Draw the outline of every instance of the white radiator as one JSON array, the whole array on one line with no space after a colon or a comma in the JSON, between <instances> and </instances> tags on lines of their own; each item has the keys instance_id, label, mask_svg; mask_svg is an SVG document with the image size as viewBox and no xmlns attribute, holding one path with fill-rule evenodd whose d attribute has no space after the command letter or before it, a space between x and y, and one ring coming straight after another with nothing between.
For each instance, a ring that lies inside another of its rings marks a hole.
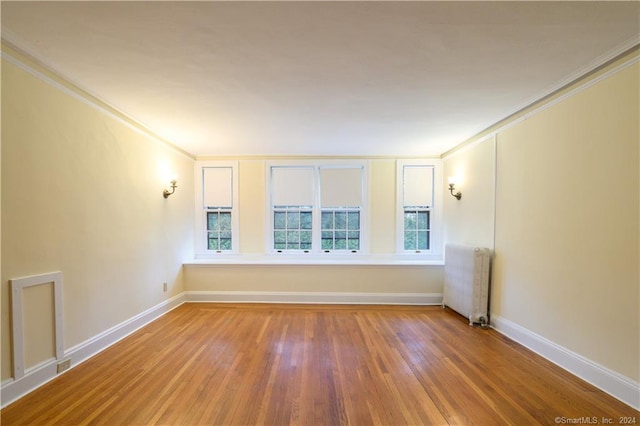
<instances>
[{"instance_id":1,"label":"white radiator","mask_svg":"<svg viewBox=\"0 0 640 426\"><path fill-rule=\"evenodd\" d=\"M445 245L445 278L443 300L443 307L447 306L468 318L470 325L476 323L483 325L488 325L489 284L490 250L486 248L464 246L460 245Z\"/></svg>"}]
</instances>

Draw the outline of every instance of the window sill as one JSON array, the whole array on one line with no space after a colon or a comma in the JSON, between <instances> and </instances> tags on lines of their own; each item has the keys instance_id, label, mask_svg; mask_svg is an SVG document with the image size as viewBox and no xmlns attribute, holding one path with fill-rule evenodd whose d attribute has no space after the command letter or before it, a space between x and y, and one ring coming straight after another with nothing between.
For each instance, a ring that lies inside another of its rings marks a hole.
<instances>
[{"instance_id":1,"label":"window sill","mask_svg":"<svg viewBox=\"0 0 640 426\"><path fill-rule=\"evenodd\" d=\"M350 255L338 256L301 255L279 254L253 255L231 255L220 254L212 257L204 258L198 258L188 261L183 262L184 265L257 265L261 266L278 265L330 265L365 266L369 265L374 266L440 266L444 265L444 261L440 259L429 259L412 255Z\"/></svg>"}]
</instances>

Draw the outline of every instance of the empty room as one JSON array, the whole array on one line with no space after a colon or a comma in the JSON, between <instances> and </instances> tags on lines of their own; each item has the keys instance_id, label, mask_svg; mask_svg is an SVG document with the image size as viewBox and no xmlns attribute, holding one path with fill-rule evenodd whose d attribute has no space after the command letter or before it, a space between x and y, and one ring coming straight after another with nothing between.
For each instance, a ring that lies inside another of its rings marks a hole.
<instances>
[{"instance_id":1,"label":"empty room","mask_svg":"<svg viewBox=\"0 0 640 426\"><path fill-rule=\"evenodd\" d=\"M640 2L569 2L180 1L112 2L1 2L1 398L0 419L3 425L86 424L127 425L438 425L639 424L640 411Z\"/></svg>"}]
</instances>

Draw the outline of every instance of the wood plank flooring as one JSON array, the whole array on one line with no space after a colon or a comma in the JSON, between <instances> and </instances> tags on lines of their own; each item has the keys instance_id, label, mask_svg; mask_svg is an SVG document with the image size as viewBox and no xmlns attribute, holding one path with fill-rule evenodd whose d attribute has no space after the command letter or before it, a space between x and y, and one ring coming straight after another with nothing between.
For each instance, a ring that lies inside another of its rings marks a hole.
<instances>
[{"instance_id":1,"label":"wood plank flooring","mask_svg":"<svg viewBox=\"0 0 640 426\"><path fill-rule=\"evenodd\" d=\"M88 424L127 425L152 424L175 425L417 425L443 424L462 425L502 425L557 424L557 419L611 419L615 425L622 416L632 416L640 423L639 413L492 330L469 327L463 317L439 307L204 304L185 304L2 410L0 414L1 425Z\"/></svg>"}]
</instances>

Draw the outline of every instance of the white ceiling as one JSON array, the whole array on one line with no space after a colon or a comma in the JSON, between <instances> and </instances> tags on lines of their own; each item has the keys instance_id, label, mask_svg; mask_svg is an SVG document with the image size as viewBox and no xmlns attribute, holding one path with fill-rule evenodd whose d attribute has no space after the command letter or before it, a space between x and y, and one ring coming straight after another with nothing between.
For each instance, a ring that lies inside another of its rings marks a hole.
<instances>
[{"instance_id":1,"label":"white ceiling","mask_svg":"<svg viewBox=\"0 0 640 426\"><path fill-rule=\"evenodd\" d=\"M197 156L292 155L328 155L405 156L438 155L639 41L640 28L640 2L17 2L1 1L2 37L71 81L147 126L163 138Z\"/></svg>"}]
</instances>

